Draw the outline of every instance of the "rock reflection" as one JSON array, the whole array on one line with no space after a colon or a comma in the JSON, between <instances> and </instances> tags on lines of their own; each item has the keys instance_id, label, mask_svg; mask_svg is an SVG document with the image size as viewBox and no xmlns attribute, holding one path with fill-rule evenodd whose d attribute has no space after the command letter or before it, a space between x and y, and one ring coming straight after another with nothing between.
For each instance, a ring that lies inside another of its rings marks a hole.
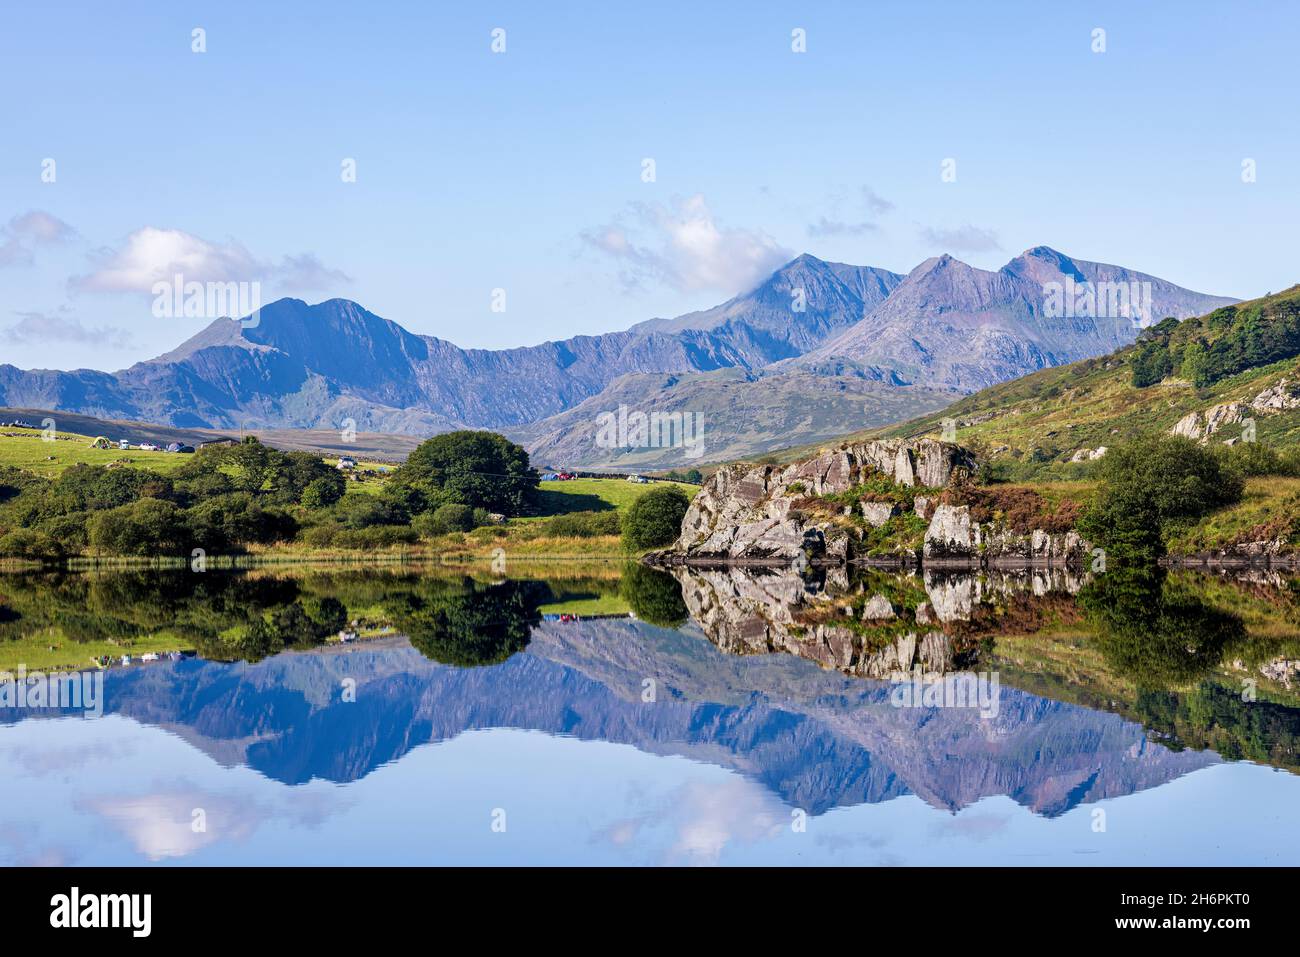
<instances>
[{"instance_id":1,"label":"rock reflection","mask_svg":"<svg viewBox=\"0 0 1300 957\"><path fill-rule=\"evenodd\" d=\"M1063 568L1032 568L981 572L925 570L894 574L869 572L851 575L842 567L827 574L784 568L725 567L709 568L679 566L672 569L691 617L718 648L733 654L789 652L852 676L889 679L919 670L929 678L971 666L977 661L981 637L996 628L985 613L1008 597L1071 596L1083 585L1082 576Z\"/></svg>"}]
</instances>

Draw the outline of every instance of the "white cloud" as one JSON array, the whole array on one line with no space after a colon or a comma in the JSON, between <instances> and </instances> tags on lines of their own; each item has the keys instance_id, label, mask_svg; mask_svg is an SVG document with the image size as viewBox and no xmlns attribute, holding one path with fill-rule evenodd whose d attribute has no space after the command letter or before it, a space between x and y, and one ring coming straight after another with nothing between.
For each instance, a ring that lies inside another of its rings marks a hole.
<instances>
[{"instance_id":1,"label":"white cloud","mask_svg":"<svg viewBox=\"0 0 1300 957\"><path fill-rule=\"evenodd\" d=\"M237 241L224 244L212 243L184 231L147 226L130 234L120 249L102 251L95 256L100 266L94 273L73 280L74 287L87 291L112 292L149 292L155 282L171 279L178 272L188 281L259 281L267 268Z\"/></svg>"},{"instance_id":2,"label":"white cloud","mask_svg":"<svg viewBox=\"0 0 1300 957\"><path fill-rule=\"evenodd\" d=\"M138 853L151 862L189 856L214 843L218 837L227 844L245 842L271 815L254 800L241 795L230 796L203 792L195 788L178 788L133 797L113 795L90 798L79 802L83 808L100 815L128 839ZM193 825L195 809L203 809L206 827L197 831Z\"/></svg>"},{"instance_id":3,"label":"white cloud","mask_svg":"<svg viewBox=\"0 0 1300 957\"><path fill-rule=\"evenodd\" d=\"M632 226L615 223L588 230L581 236L587 244L621 262L624 285L636 287L647 281L660 282L682 292L709 290L731 294L752 288L794 255L762 231L718 225L701 194L675 200L670 204L635 204L631 209Z\"/></svg>"},{"instance_id":4,"label":"white cloud","mask_svg":"<svg viewBox=\"0 0 1300 957\"><path fill-rule=\"evenodd\" d=\"M64 243L75 237L76 233L72 227L51 214L38 210L32 210L12 218L7 225L0 229L0 267L31 265L34 261L34 247L38 246Z\"/></svg>"},{"instance_id":5,"label":"white cloud","mask_svg":"<svg viewBox=\"0 0 1300 957\"><path fill-rule=\"evenodd\" d=\"M661 863L672 865L717 865L728 847L761 844L784 834L792 819L790 811L774 796L760 785L739 776L730 776L722 781L689 781L674 790L669 799L655 804L641 814L613 821L594 836L623 848L649 844L648 834L658 829L665 830L670 840Z\"/></svg>"},{"instance_id":6,"label":"white cloud","mask_svg":"<svg viewBox=\"0 0 1300 957\"><path fill-rule=\"evenodd\" d=\"M32 253L21 242L14 238L5 238L0 244L0 267L30 265L34 260Z\"/></svg>"},{"instance_id":7,"label":"white cloud","mask_svg":"<svg viewBox=\"0 0 1300 957\"><path fill-rule=\"evenodd\" d=\"M292 290L314 290L325 289L352 282L351 277L340 270L325 266L314 254L305 253L298 256L285 256L277 270L277 281L280 286Z\"/></svg>"},{"instance_id":8,"label":"white cloud","mask_svg":"<svg viewBox=\"0 0 1300 957\"><path fill-rule=\"evenodd\" d=\"M878 231L880 226L873 217L880 217L894 210L894 204L878 194L868 186L861 186L857 202L866 215L861 217L842 218L823 215L806 227L809 237L818 238L842 236L859 236ZM851 208L855 202L843 191L838 191L831 199L837 211Z\"/></svg>"},{"instance_id":9,"label":"white cloud","mask_svg":"<svg viewBox=\"0 0 1300 957\"><path fill-rule=\"evenodd\" d=\"M73 278L71 285L78 290L97 292L150 292L155 282L170 280L179 273L188 282L272 282L281 287L301 291L321 289L351 280L344 272L324 266L312 253L284 257L279 264L256 258L245 246L233 239L225 243L215 243L181 230L147 226L131 233L120 248L100 251L94 258L98 267L90 275Z\"/></svg>"},{"instance_id":10,"label":"white cloud","mask_svg":"<svg viewBox=\"0 0 1300 957\"><path fill-rule=\"evenodd\" d=\"M113 326L95 327L86 327L76 318L37 312L18 312L19 321L0 331L0 337L12 344L47 343L54 342L96 343L110 349L125 349L131 345L131 336L126 330Z\"/></svg>"},{"instance_id":11,"label":"white cloud","mask_svg":"<svg viewBox=\"0 0 1300 957\"><path fill-rule=\"evenodd\" d=\"M809 236L816 238L845 235L855 236L877 231L879 227L874 223L867 221L852 223L830 219L822 215L817 222L810 224L807 228Z\"/></svg>"},{"instance_id":12,"label":"white cloud","mask_svg":"<svg viewBox=\"0 0 1300 957\"><path fill-rule=\"evenodd\" d=\"M69 224L46 212L39 210L33 210L12 218L6 229L10 234L31 240L33 243L42 244L66 242L76 235L75 231Z\"/></svg>"},{"instance_id":13,"label":"white cloud","mask_svg":"<svg viewBox=\"0 0 1300 957\"><path fill-rule=\"evenodd\" d=\"M998 237L994 231L969 225L952 229L923 227L920 234L923 241L939 248L945 252L982 252L1000 249Z\"/></svg>"},{"instance_id":14,"label":"white cloud","mask_svg":"<svg viewBox=\"0 0 1300 957\"><path fill-rule=\"evenodd\" d=\"M876 193L868 186L863 186L861 190L863 201L869 212L879 216L892 211L895 207L894 203L882 197Z\"/></svg>"}]
</instances>

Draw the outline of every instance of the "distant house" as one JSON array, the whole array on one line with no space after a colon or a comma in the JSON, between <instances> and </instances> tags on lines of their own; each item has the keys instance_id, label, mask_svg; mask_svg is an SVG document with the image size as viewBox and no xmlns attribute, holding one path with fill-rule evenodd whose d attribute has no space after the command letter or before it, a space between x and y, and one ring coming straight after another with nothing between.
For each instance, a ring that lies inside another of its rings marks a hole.
<instances>
[{"instance_id":1,"label":"distant house","mask_svg":"<svg viewBox=\"0 0 1300 957\"><path fill-rule=\"evenodd\" d=\"M219 446L235 445L239 442L231 437L222 437L200 443L198 447L200 449Z\"/></svg>"}]
</instances>

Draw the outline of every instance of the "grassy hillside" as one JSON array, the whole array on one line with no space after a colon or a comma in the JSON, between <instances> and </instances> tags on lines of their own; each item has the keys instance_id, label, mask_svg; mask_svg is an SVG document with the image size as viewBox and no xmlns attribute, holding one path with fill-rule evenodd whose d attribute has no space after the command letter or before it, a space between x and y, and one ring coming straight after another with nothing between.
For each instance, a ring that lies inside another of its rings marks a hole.
<instances>
[{"instance_id":1,"label":"grassy hillside","mask_svg":"<svg viewBox=\"0 0 1300 957\"><path fill-rule=\"evenodd\" d=\"M45 477L54 477L73 465L81 463L104 466L114 463L120 463L167 473L184 464L188 456L163 452L146 452L135 449L124 451L117 449L96 449L91 447L92 437L68 433L58 433L52 442L44 440L40 429L6 428L0 431L0 466L11 466L34 472Z\"/></svg>"},{"instance_id":2,"label":"grassy hillside","mask_svg":"<svg viewBox=\"0 0 1300 957\"><path fill-rule=\"evenodd\" d=\"M357 432L344 441L342 433L335 429L266 429L255 419L248 420L245 431L174 427L131 421L107 419L62 411L0 406L0 421L22 421L40 425L47 418L53 420L58 431L70 435L94 437L101 435L113 440L127 439L132 445L150 441L163 447L172 442L194 445L225 437L239 438L244 434L256 435L264 444L287 451L312 451L329 456L344 454L384 463L400 463L421 440L418 436L387 433Z\"/></svg>"},{"instance_id":3,"label":"grassy hillside","mask_svg":"<svg viewBox=\"0 0 1300 957\"><path fill-rule=\"evenodd\" d=\"M1248 408L1260 393L1286 380L1300 381L1300 289L1299 285L1277 295L1220 309L1208 316L1177 323L1167 321L1145 332L1138 343L1106 356L1037 372L975 393L938 412L874 433L881 436L941 435L944 419L955 419L957 442L980 449L1002 474L1016 479L1079 478L1088 473L1088 464L1069 461L1082 450L1093 450L1156 432L1169 432L1184 416L1226 403L1241 402L1255 421L1257 441L1278 446L1300 446L1300 409L1272 412ZM1226 425L1211 441L1240 437L1240 424ZM1207 375L1199 355L1221 355L1220 366ZM1168 355L1164 370L1149 369L1152 352ZM1259 343L1242 342L1253 335Z\"/></svg>"},{"instance_id":4,"label":"grassy hillside","mask_svg":"<svg viewBox=\"0 0 1300 957\"><path fill-rule=\"evenodd\" d=\"M1300 386L1300 285L1278 294L1220 309L1206 316L1178 322L1169 319L1144 332L1138 343L1105 356L1042 370L974 393L940 410L887 427L860 431L841 437L840 443L887 437L942 437L945 419L955 420L955 441L980 451L998 479L1039 481L1087 479L1091 463L1070 461L1078 452L1113 446L1144 435L1169 432L1184 416L1226 403L1241 402L1255 421L1257 441L1279 447L1300 447L1300 409L1273 411L1249 409L1256 396L1283 381ZM812 455L821 445L792 446L771 457L772 461L792 461ZM1241 436L1241 424L1225 425L1214 441ZM1153 364L1152 353L1167 353L1167 365ZM1218 356L1209 370L1202 355Z\"/></svg>"}]
</instances>

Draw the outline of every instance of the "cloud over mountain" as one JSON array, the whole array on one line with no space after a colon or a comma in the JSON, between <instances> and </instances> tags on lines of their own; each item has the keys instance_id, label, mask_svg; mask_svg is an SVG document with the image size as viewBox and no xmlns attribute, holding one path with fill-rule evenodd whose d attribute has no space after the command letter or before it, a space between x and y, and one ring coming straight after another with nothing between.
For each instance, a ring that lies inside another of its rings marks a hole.
<instances>
[{"instance_id":1,"label":"cloud over mountain","mask_svg":"<svg viewBox=\"0 0 1300 957\"><path fill-rule=\"evenodd\" d=\"M291 291L312 291L326 289L350 279L344 272L324 266L312 253L284 257L279 263L258 258L237 240L214 242L181 230L146 226L129 234L119 247L100 250L91 256L96 268L90 274L73 278L70 285L81 292L150 292L155 282L170 281L179 273L188 282L273 282Z\"/></svg>"},{"instance_id":2,"label":"cloud over mountain","mask_svg":"<svg viewBox=\"0 0 1300 957\"><path fill-rule=\"evenodd\" d=\"M791 253L761 230L723 226L716 221L701 193L666 204L638 203L617 221L583 232L583 242L618 261L622 282L632 288L652 282L664 284L680 292L717 291L729 294L750 288L791 258Z\"/></svg>"}]
</instances>

